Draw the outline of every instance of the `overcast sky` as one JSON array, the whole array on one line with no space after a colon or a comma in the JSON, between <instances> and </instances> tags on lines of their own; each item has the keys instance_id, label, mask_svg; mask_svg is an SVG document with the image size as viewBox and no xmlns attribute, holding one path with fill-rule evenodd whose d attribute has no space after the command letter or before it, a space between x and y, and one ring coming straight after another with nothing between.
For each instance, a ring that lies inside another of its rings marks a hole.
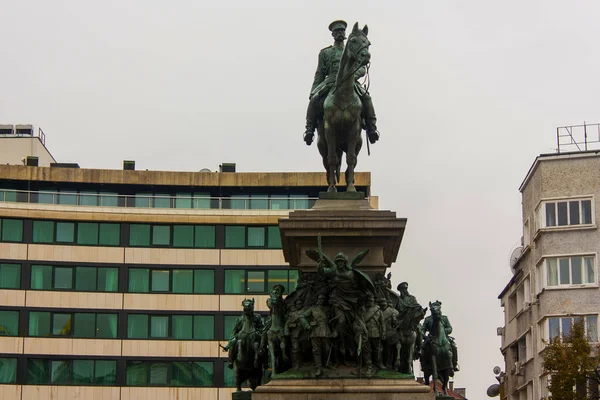
<instances>
[{"instance_id":1,"label":"overcast sky","mask_svg":"<svg viewBox=\"0 0 600 400\"><path fill-rule=\"evenodd\" d=\"M466 387L469 400L486 398L485 389L495 381L491 368L503 364L495 328L503 325L503 314L497 297L511 276L507 258L522 236L519 186L536 155L556 151L556 126L600 122L600 49L600 1L452 1L402 2L316 1L312 2L254 1L203 2L199 1L0 1L0 123L30 123L45 130L48 148L59 162L77 162L84 168L121 168L123 159L134 159L138 169L197 171L204 167L216 170L221 162L237 162L238 171L320 171L322 167L316 146L307 147L302 140L305 112L319 50L333 42L327 27L334 18L369 25L372 59L370 88L379 120L381 141L371 147L372 155L360 153L357 171L372 171L372 194L380 196L380 206L408 219L407 229L393 273L394 286L405 279L422 305L439 298L454 328L462 370L456 375L456 386Z\"/></svg>"}]
</instances>

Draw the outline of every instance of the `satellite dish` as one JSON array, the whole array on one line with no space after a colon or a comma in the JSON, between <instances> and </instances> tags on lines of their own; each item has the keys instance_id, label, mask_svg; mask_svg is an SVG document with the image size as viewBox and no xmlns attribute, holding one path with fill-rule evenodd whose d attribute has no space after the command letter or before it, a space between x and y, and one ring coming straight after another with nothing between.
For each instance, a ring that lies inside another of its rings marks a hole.
<instances>
[{"instance_id":1,"label":"satellite dish","mask_svg":"<svg viewBox=\"0 0 600 400\"><path fill-rule=\"evenodd\" d=\"M495 397L499 396L500 392L500 385L498 384L492 384L487 390L487 395L490 397Z\"/></svg>"},{"instance_id":2,"label":"satellite dish","mask_svg":"<svg viewBox=\"0 0 600 400\"><path fill-rule=\"evenodd\" d=\"M199 172L212 172L210 169L206 168L202 168Z\"/></svg>"},{"instance_id":3,"label":"satellite dish","mask_svg":"<svg viewBox=\"0 0 600 400\"><path fill-rule=\"evenodd\" d=\"M502 371L500 367L499 366L495 366L493 369L493 373L496 375L500 374Z\"/></svg>"},{"instance_id":4,"label":"satellite dish","mask_svg":"<svg viewBox=\"0 0 600 400\"><path fill-rule=\"evenodd\" d=\"M518 246L520 247L515 248L512 252L509 259L509 265L513 274L515 273L515 268L514 268L521 255L523 250L523 246Z\"/></svg>"}]
</instances>

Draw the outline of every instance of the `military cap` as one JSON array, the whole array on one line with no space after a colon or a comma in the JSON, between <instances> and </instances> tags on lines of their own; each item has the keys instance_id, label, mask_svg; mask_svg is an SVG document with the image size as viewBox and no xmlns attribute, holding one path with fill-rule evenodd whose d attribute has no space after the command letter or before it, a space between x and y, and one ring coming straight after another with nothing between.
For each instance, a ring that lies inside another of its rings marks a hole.
<instances>
[{"instance_id":1,"label":"military cap","mask_svg":"<svg viewBox=\"0 0 600 400\"><path fill-rule=\"evenodd\" d=\"M337 21L333 21L329 26L329 30L333 32L334 30L339 29L343 29L345 30L347 26L347 24L345 21L341 20L335 20Z\"/></svg>"}]
</instances>

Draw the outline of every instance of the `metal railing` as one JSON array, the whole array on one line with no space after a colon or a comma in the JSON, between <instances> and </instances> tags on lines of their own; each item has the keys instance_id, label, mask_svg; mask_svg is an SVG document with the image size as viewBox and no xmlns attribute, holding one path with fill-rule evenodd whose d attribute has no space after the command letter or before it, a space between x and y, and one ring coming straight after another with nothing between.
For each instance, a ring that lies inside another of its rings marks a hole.
<instances>
[{"instance_id":1,"label":"metal railing","mask_svg":"<svg viewBox=\"0 0 600 400\"><path fill-rule=\"evenodd\" d=\"M560 127L557 127L557 152L572 152L594 150L600 149L600 123L592 124L586 124L585 121L583 125L576 125Z\"/></svg>"},{"instance_id":2,"label":"metal railing","mask_svg":"<svg viewBox=\"0 0 600 400\"><path fill-rule=\"evenodd\" d=\"M308 209L314 205L316 198L287 196L255 197L229 197L187 196L135 195L121 195L113 193L56 192L48 191L31 191L4 189L0 189L0 202L8 202L61 205L70 206L101 207L149 208L164 209L234 209L257 210L285 210Z\"/></svg>"}]
</instances>

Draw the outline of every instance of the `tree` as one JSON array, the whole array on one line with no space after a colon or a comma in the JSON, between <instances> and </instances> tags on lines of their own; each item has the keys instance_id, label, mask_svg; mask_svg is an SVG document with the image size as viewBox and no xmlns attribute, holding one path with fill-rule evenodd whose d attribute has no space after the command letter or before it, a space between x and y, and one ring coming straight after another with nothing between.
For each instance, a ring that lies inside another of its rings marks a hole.
<instances>
[{"instance_id":1,"label":"tree","mask_svg":"<svg viewBox=\"0 0 600 400\"><path fill-rule=\"evenodd\" d=\"M549 389L551 393L550 399L561 400L574 400L599 399L597 391L590 397L587 390L588 381L595 382L596 388L600 382L600 344L595 350L595 354L592 354L592 346L587 339L583 319L578 319L573 325L571 331L567 336L554 338L546 348L543 357L543 369L551 378Z\"/></svg>"}]
</instances>

